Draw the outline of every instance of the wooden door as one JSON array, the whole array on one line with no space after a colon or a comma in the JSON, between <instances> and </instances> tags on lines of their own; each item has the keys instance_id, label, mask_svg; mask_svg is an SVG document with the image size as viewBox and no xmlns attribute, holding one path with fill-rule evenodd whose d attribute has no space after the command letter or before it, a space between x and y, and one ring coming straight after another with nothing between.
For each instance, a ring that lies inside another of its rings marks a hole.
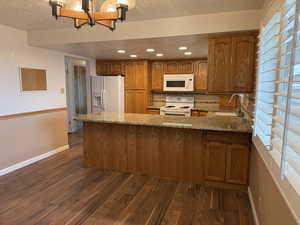
<instances>
[{"instance_id":1,"label":"wooden door","mask_svg":"<svg viewBox=\"0 0 300 225\"><path fill-rule=\"evenodd\" d=\"M195 90L198 91L206 91L207 89L207 87L208 65L207 61L195 61L194 66L194 78Z\"/></svg>"},{"instance_id":2,"label":"wooden door","mask_svg":"<svg viewBox=\"0 0 300 225\"><path fill-rule=\"evenodd\" d=\"M231 91L231 85L232 81L230 71L231 73L231 56L232 42L232 38L223 37L219 38L210 39L209 44L209 57L208 74L209 72L208 79L208 91L212 93L222 93Z\"/></svg>"},{"instance_id":3,"label":"wooden door","mask_svg":"<svg viewBox=\"0 0 300 225\"><path fill-rule=\"evenodd\" d=\"M247 184L248 182L248 175L249 167L248 169L249 161L249 156L250 152L249 145L232 144L228 146L227 157L226 179L226 183L227 182L238 184Z\"/></svg>"},{"instance_id":4,"label":"wooden door","mask_svg":"<svg viewBox=\"0 0 300 225\"><path fill-rule=\"evenodd\" d=\"M168 74L176 74L180 73L179 70L179 63L176 61L168 61L170 62L166 62L165 69L165 73Z\"/></svg>"},{"instance_id":5,"label":"wooden door","mask_svg":"<svg viewBox=\"0 0 300 225\"><path fill-rule=\"evenodd\" d=\"M146 112L147 102L147 92L143 90L126 90L125 93L125 112L128 113L144 113Z\"/></svg>"},{"instance_id":6,"label":"wooden door","mask_svg":"<svg viewBox=\"0 0 300 225\"><path fill-rule=\"evenodd\" d=\"M232 80L232 87L231 87L234 92L244 93L253 91L254 82L255 64L255 50L256 40L255 36L242 36L238 37L233 37L232 42L232 66L231 70Z\"/></svg>"},{"instance_id":7,"label":"wooden door","mask_svg":"<svg viewBox=\"0 0 300 225\"><path fill-rule=\"evenodd\" d=\"M96 66L96 72L98 75L102 75L111 74L111 62L104 61L98 60L97 59Z\"/></svg>"},{"instance_id":8,"label":"wooden door","mask_svg":"<svg viewBox=\"0 0 300 225\"><path fill-rule=\"evenodd\" d=\"M227 145L223 143L215 142L208 142L206 146L205 155L205 177L207 180L216 181L225 181L226 169L226 157Z\"/></svg>"},{"instance_id":9,"label":"wooden door","mask_svg":"<svg viewBox=\"0 0 300 225\"><path fill-rule=\"evenodd\" d=\"M163 90L163 85L164 67L164 62L153 62L151 67L152 75L152 89L155 90Z\"/></svg>"},{"instance_id":10,"label":"wooden door","mask_svg":"<svg viewBox=\"0 0 300 225\"><path fill-rule=\"evenodd\" d=\"M178 62L179 66L178 64L179 73L186 74L192 74L194 72L193 63L192 61L182 61Z\"/></svg>"}]
</instances>

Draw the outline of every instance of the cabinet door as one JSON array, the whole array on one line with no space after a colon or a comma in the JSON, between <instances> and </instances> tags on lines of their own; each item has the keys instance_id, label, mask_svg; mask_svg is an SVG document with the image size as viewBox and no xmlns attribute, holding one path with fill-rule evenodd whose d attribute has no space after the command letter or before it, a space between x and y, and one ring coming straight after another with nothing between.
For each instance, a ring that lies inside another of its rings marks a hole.
<instances>
[{"instance_id":1,"label":"cabinet door","mask_svg":"<svg viewBox=\"0 0 300 225\"><path fill-rule=\"evenodd\" d=\"M208 74L209 72L208 81L208 91L212 93L222 93L231 91L231 85L232 81L230 71L231 73L231 56L232 42L232 38L217 38L213 39L210 39L209 44L209 59Z\"/></svg>"},{"instance_id":2,"label":"cabinet door","mask_svg":"<svg viewBox=\"0 0 300 225\"><path fill-rule=\"evenodd\" d=\"M166 62L165 69L165 73L168 74L176 74L180 73L179 70L179 63L176 61L169 61L171 62Z\"/></svg>"},{"instance_id":3,"label":"cabinet door","mask_svg":"<svg viewBox=\"0 0 300 225\"><path fill-rule=\"evenodd\" d=\"M135 62L126 62L125 65L125 89L135 89L136 87L135 75L136 76Z\"/></svg>"},{"instance_id":4,"label":"cabinet door","mask_svg":"<svg viewBox=\"0 0 300 225\"><path fill-rule=\"evenodd\" d=\"M196 61L194 64L194 74L195 90L200 91L206 91L207 89L207 75L208 65L207 61Z\"/></svg>"},{"instance_id":5,"label":"cabinet door","mask_svg":"<svg viewBox=\"0 0 300 225\"><path fill-rule=\"evenodd\" d=\"M124 64L120 61L114 61L116 62L112 62L111 65L111 73L114 74L122 74L124 72L122 67L123 65L121 64Z\"/></svg>"},{"instance_id":6,"label":"cabinet door","mask_svg":"<svg viewBox=\"0 0 300 225\"><path fill-rule=\"evenodd\" d=\"M192 61L180 61L182 62L177 62L179 63L178 67L179 71L179 73L186 74L190 74L194 72L193 63Z\"/></svg>"},{"instance_id":7,"label":"cabinet door","mask_svg":"<svg viewBox=\"0 0 300 225\"><path fill-rule=\"evenodd\" d=\"M99 75L111 74L111 63L109 62L101 61L97 61L96 66L96 73Z\"/></svg>"},{"instance_id":8,"label":"cabinet door","mask_svg":"<svg viewBox=\"0 0 300 225\"><path fill-rule=\"evenodd\" d=\"M164 67L164 62L153 62L152 65L152 89L155 90L161 90L163 89L163 85Z\"/></svg>"},{"instance_id":9,"label":"cabinet door","mask_svg":"<svg viewBox=\"0 0 300 225\"><path fill-rule=\"evenodd\" d=\"M249 157L250 151L249 146L245 145L233 144L228 146L227 157L226 179L226 183L227 182L238 184L246 184L248 183Z\"/></svg>"},{"instance_id":10,"label":"cabinet door","mask_svg":"<svg viewBox=\"0 0 300 225\"><path fill-rule=\"evenodd\" d=\"M128 113L144 113L146 112L147 102L147 92L142 90L126 90L125 93L125 112Z\"/></svg>"},{"instance_id":11,"label":"cabinet door","mask_svg":"<svg viewBox=\"0 0 300 225\"><path fill-rule=\"evenodd\" d=\"M148 73L148 65L147 61L137 61L134 63L135 69L135 89L147 89Z\"/></svg>"},{"instance_id":12,"label":"cabinet door","mask_svg":"<svg viewBox=\"0 0 300 225\"><path fill-rule=\"evenodd\" d=\"M227 145L222 143L214 142L208 142L206 146L205 157L205 177L207 180L216 181L225 181L226 169L226 157Z\"/></svg>"},{"instance_id":13,"label":"cabinet door","mask_svg":"<svg viewBox=\"0 0 300 225\"><path fill-rule=\"evenodd\" d=\"M256 40L254 36L243 36L239 37L233 37L232 42L232 69L231 73L232 77L232 90L236 92L252 92L254 83L255 63L255 48Z\"/></svg>"}]
</instances>

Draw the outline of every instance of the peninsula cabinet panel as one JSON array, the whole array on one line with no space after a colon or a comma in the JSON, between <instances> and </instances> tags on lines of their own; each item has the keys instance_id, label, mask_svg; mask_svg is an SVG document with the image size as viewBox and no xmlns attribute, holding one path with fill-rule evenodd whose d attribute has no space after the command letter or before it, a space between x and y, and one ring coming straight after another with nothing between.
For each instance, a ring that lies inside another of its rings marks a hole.
<instances>
[{"instance_id":1,"label":"peninsula cabinet panel","mask_svg":"<svg viewBox=\"0 0 300 225\"><path fill-rule=\"evenodd\" d=\"M213 142L208 142L206 147L205 154L205 177L207 180L216 181L220 181L224 182L225 181L226 173L226 161L227 145L223 143Z\"/></svg>"},{"instance_id":2,"label":"peninsula cabinet panel","mask_svg":"<svg viewBox=\"0 0 300 225\"><path fill-rule=\"evenodd\" d=\"M125 93L125 112L128 113L145 113L146 111L148 95L147 96L147 91L141 90L126 90Z\"/></svg>"},{"instance_id":3,"label":"peninsula cabinet panel","mask_svg":"<svg viewBox=\"0 0 300 225\"><path fill-rule=\"evenodd\" d=\"M195 90L198 91L206 91L207 89L207 83L208 69L208 65L207 61L195 61L194 66L194 74Z\"/></svg>"},{"instance_id":4,"label":"peninsula cabinet panel","mask_svg":"<svg viewBox=\"0 0 300 225\"><path fill-rule=\"evenodd\" d=\"M227 158L226 181L230 183L241 184L247 184L248 182L249 160L250 149L248 145L243 145L233 144L228 146L227 157Z\"/></svg>"},{"instance_id":5,"label":"peninsula cabinet panel","mask_svg":"<svg viewBox=\"0 0 300 225\"><path fill-rule=\"evenodd\" d=\"M232 78L233 84L233 90L237 92L252 92L253 90L255 69L254 65L255 61L255 52L256 46L255 48L256 41L254 36L243 36L239 37L234 37L232 40L232 70L231 72L233 79Z\"/></svg>"},{"instance_id":6,"label":"peninsula cabinet panel","mask_svg":"<svg viewBox=\"0 0 300 225\"><path fill-rule=\"evenodd\" d=\"M164 69L164 62L153 62L151 67L152 75L152 89L155 90L163 90L163 77L165 72Z\"/></svg>"},{"instance_id":7,"label":"peninsula cabinet panel","mask_svg":"<svg viewBox=\"0 0 300 225\"><path fill-rule=\"evenodd\" d=\"M209 66L208 73L209 71L208 91L212 93L216 93L229 92L231 91L231 62L232 40L231 38L218 38L214 39L209 39Z\"/></svg>"}]
</instances>

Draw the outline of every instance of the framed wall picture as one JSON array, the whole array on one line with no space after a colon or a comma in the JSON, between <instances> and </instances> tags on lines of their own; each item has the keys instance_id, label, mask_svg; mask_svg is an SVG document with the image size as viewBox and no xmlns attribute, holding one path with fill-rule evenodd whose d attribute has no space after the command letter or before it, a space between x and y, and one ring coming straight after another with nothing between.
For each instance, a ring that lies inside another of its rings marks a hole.
<instances>
[{"instance_id":1,"label":"framed wall picture","mask_svg":"<svg viewBox=\"0 0 300 225\"><path fill-rule=\"evenodd\" d=\"M42 69L26 68L21 67L20 69L21 87L21 91L46 91L47 89L47 81L46 70Z\"/></svg>"}]
</instances>

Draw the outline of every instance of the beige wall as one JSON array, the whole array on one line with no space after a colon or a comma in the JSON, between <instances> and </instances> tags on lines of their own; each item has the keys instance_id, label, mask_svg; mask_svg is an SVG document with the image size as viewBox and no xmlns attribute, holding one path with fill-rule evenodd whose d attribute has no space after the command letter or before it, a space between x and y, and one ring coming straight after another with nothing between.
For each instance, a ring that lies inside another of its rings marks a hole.
<instances>
[{"instance_id":1,"label":"beige wall","mask_svg":"<svg viewBox=\"0 0 300 225\"><path fill-rule=\"evenodd\" d=\"M1 145L0 154L0 170L8 167L20 162L27 160L68 144L67 131L67 114L65 110L62 111L52 112L20 117L10 119L0 120L0 141Z\"/></svg>"},{"instance_id":2,"label":"beige wall","mask_svg":"<svg viewBox=\"0 0 300 225\"><path fill-rule=\"evenodd\" d=\"M259 153L255 147L253 147L252 152L251 162L250 183L250 191L252 195L259 222L260 225L298 225L285 201L272 177Z\"/></svg>"}]
</instances>

